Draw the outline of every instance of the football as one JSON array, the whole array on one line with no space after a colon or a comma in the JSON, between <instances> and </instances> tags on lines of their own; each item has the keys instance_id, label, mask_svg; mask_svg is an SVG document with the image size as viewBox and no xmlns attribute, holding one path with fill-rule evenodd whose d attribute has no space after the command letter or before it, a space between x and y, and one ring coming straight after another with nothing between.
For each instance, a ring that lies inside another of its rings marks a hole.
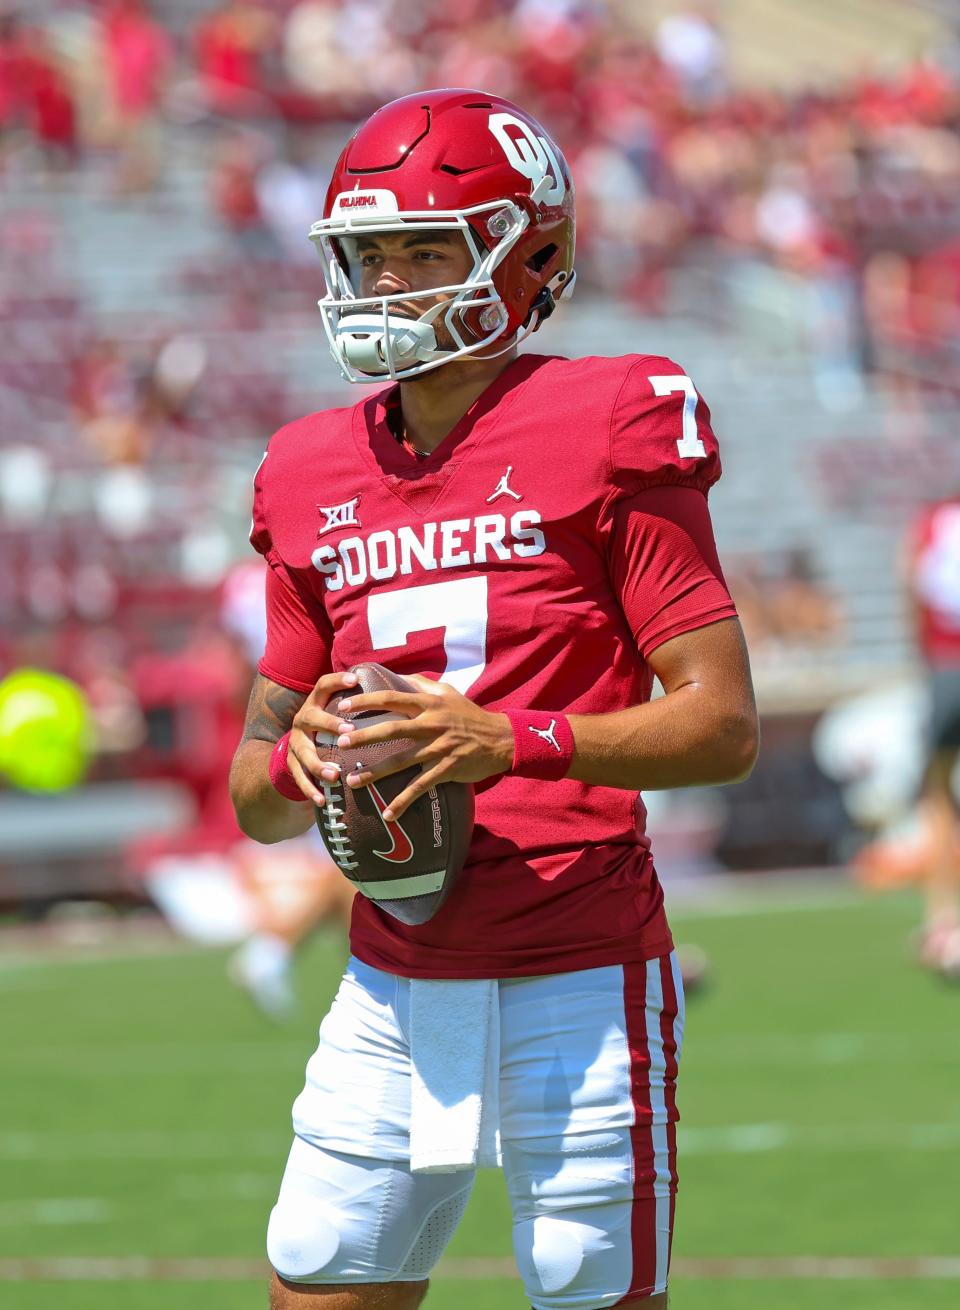
<instances>
[{"instance_id":1,"label":"football","mask_svg":"<svg viewBox=\"0 0 960 1310\"><path fill-rule=\"evenodd\" d=\"M407 768L360 789L349 788L343 779L356 768L376 765L413 747L413 741L403 738L375 745L364 752L340 750L333 737L317 733L317 743L325 757L342 766L338 782L318 781L326 803L316 808L316 823L332 860L357 889L386 912L408 925L426 923L447 899L463 867L473 827L474 801L472 785L445 782L423 794L397 821L386 821L382 813L416 776L421 766ZM333 698L327 709L337 715L340 701L354 695L386 689L409 692L417 690L411 682L372 661L352 667L358 678L357 688ZM375 711L342 714L344 720L368 726L381 722L403 720L403 715Z\"/></svg>"}]
</instances>

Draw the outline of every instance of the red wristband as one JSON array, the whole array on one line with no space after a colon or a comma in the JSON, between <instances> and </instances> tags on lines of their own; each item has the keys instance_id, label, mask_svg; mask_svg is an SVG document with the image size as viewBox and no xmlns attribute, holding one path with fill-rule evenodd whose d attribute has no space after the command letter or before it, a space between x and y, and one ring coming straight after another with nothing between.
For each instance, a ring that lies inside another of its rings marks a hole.
<instances>
[{"instance_id":1,"label":"red wristband","mask_svg":"<svg viewBox=\"0 0 960 1310\"><path fill-rule=\"evenodd\" d=\"M287 732L276 744L270 756L268 769L270 782L276 791L288 800L295 801L303 801L307 800L287 766L286 760L291 732Z\"/></svg>"},{"instance_id":2,"label":"red wristband","mask_svg":"<svg viewBox=\"0 0 960 1310\"><path fill-rule=\"evenodd\" d=\"M515 737L514 758L509 774L557 781L565 777L572 763L574 750L574 740L572 730L566 716L560 713L532 710L504 710L511 723Z\"/></svg>"}]
</instances>

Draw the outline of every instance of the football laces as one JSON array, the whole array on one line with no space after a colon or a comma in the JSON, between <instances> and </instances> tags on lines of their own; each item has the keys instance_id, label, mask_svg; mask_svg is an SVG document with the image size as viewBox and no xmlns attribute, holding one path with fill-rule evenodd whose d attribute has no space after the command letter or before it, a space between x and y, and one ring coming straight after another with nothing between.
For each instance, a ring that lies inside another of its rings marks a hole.
<instances>
[{"instance_id":1,"label":"football laces","mask_svg":"<svg viewBox=\"0 0 960 1310\"><path fill-rule=\"evenodd\" d=\"M324 797L324 804L322 808L322 821L331 855L341 870L349 871L359 867L355 859L355 852L350 843L348 834L348 825L342 821L345 813L344 804L345 800L342 785L321 780Z\"/></svg>"}]
</instances>

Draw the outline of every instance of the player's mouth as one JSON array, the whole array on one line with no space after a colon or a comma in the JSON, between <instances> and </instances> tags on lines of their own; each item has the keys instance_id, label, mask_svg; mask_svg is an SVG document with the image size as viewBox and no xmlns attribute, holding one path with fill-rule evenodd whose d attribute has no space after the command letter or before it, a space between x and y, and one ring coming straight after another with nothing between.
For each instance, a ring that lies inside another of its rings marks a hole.
<instances>
[{"instance_id":1,"label":"player's mouth","mask_svg":"<svg viewBox=\"0 0 960 1310\"><path fill-rule=\"evenodd\" d=\"M413 302L395 302L388 305L388 313L390 317L397 317L415 321L421 319L423 315L431 306L427 304L417 304ZM372 311L368 305L351 305L343 308L340 315L341 319L360 314L368 314Z\"/></svg>"}]
</instances>

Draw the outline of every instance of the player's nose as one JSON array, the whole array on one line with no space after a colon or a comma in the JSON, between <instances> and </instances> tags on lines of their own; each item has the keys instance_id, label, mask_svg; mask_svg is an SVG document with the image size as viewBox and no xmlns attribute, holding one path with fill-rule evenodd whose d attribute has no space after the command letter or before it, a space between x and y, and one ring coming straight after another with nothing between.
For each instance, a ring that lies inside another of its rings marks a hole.
<instances>
[{"instance_id":1,"label":"player's nose","mask_svg":"<svg viewBox=\"0 0 960 1310\"><path fill-rule=\"evenodd\" d=\"M375 294L388 295L409 292L412 288L411 284L398 269L387 263L379 272L375 286Z\"/></svg>"}]
</instances>

